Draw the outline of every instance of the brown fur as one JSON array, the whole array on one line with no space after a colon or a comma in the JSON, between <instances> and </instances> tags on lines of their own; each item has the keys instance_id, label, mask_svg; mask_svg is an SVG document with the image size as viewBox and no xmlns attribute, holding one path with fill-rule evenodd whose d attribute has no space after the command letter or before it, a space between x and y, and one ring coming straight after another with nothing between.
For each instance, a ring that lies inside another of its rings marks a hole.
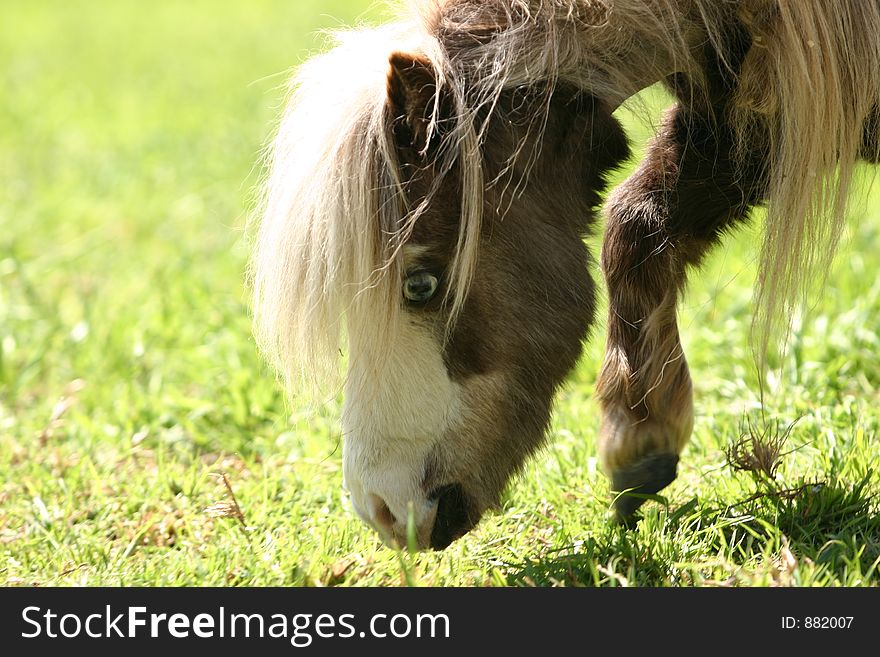
<instances>
[{"instance_id":1,"label":"brown fur","mask_svg":"<svg viewBox=\"0 0 880 657\"><path fill-rule=\"evenodd\" d=\"M454 443L437 447L426 465L423 487L427 494L454 486L455 504L449 503L447 513L454 515L443 535L451 540L474 526L485 509L495 504L505 485L543 441L555 392L576 362L594 314L594 286L589 274L590 258L583 240L590 229L606 172L628 156L628 148L620 127L600 101L559 87L549 101L549 112L539 140L530 122L533 104L547 102L544 89L506 93L488 121L484 150L487 178L497 181L486 191L479 263L465 303L450 333L446 333L449 300L441 294L423 308L411 311L414 320L432 324L450 376L465 388L471 410L464 432ZM423 246L417 266L442 275L452 259L457 236L456 173L453 168L430 207L414 226L410 243ZM410 205L417 205L432 187L436 162L418 155L406 141L399 143L402 170L410 173L404 184Z\"/></svg>"}]
</instances>

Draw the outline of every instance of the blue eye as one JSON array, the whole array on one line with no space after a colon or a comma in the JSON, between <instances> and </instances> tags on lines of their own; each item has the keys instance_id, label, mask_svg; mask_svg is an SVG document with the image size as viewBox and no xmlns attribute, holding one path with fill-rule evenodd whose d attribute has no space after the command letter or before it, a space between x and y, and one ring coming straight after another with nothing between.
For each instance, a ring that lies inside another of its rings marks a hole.
<instances>
[{"instance_id":1,"label":"blue eye","mask_svg":"<svg viewBox=\"0 0 880 657\"><path fill-rule=\"evenodd\" d=\"M409 274L404 282L403 291L404 296L407 301L413 303L424 303L430 300L435 294L439 285L439 280L436 276L426 271L419 271Z\"/></svg>"}]
</instances>

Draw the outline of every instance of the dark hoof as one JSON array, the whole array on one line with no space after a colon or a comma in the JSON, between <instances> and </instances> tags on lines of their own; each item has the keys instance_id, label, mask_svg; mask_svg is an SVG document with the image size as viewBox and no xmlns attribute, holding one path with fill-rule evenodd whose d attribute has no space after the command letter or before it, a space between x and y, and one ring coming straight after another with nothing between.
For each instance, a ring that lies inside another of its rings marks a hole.
<instances>
[{"instance_id":1,"label":"dark hoof","mask_svg":"<svg viewBox=\"0 0 880 657\"><path fill-rule=\"evenodd\" d=\"M619 494L614 503L615 513L618 520L626 524L631 522L636 511L646 501L644 496L655 494L671 483L677 476L678 455L672 454L655 454L643 458L629 467L612 473L612 489Z\"/></svg>"}]
</instances>

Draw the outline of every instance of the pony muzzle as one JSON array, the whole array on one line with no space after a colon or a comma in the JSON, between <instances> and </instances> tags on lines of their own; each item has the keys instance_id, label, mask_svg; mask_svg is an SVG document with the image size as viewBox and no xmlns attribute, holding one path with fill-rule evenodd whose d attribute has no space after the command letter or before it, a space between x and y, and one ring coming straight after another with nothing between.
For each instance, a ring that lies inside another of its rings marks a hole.
<instances>
[{"instance_id":1,"label":"pony muzzle","mask_svg":"<svg viewBox=\"0 0 880 657\"><path fill-rule=\"evenodd\" d=\"M382 497L374 493L368 493L366 501L366 514L361 517L377 531L386 544L397 549L413 548L421 550L431 546L430 540L437 511L437 504L430 501L417 503L409 502L404 509L392 510Z\"/></svg>"},{"instance_id":2,"label":"pony muzzle","mask_svg":"<svg viewBox=\"0 0 880 657\"><path fill-rule=\"evenodd\" d=\"M353 506L359 517L378 533L385 544L395 549L406 549L411 548L422 550L433 547L432 536L438 508L438 500L422 500L418 502L409 501L402 509L398 504L393 508L380 494L370 492L360 501L352 494Z\"/></svg>"},{"instance_id":3,"label":"pony muzzle","mask_svg":"<svg viewBox=\"0 0 880 657\"><path fill-rule=\"evenodd\" d=\"M385 544L396 549L443 550L475 526L479 518L472 511L468 496L460 484L450 484L439 487L427 494L417 495L417 499L400 502L401 497L390 494L384 496L378 492L366 491L348 482L353 507L358 516L378 533Z\"/></svg>"}]
</instances>

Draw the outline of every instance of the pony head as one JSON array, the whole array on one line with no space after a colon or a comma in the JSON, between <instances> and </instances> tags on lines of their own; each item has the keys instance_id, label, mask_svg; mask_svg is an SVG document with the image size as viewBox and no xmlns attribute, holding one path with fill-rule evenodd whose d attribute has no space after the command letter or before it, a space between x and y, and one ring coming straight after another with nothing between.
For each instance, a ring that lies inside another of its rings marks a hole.
<instances>
[{"instance_id":1,"label":"pony head","mask_svg":"<svg viewBox=\"0 0 880 657\"><path fill-rule=\"evenodd\" d=\"M414 528L417 546L441 549L474 527L485 511L497 504L506 484L544 440L554 394L576 362L594 315L594 287L590 274L591 260L584 243L607 171L628 156L627 142L608 105L549 77L526 84L473 84L473 67L459 68L438 41L408 23L344 34L335 49L308 62L298 74L273 147L252 266L256 335L260 346L290 387L336 382L335 368L344 361L344 480L356 512L390 543L406 544L408 528Z\"/></svg>"}]
</instances>

